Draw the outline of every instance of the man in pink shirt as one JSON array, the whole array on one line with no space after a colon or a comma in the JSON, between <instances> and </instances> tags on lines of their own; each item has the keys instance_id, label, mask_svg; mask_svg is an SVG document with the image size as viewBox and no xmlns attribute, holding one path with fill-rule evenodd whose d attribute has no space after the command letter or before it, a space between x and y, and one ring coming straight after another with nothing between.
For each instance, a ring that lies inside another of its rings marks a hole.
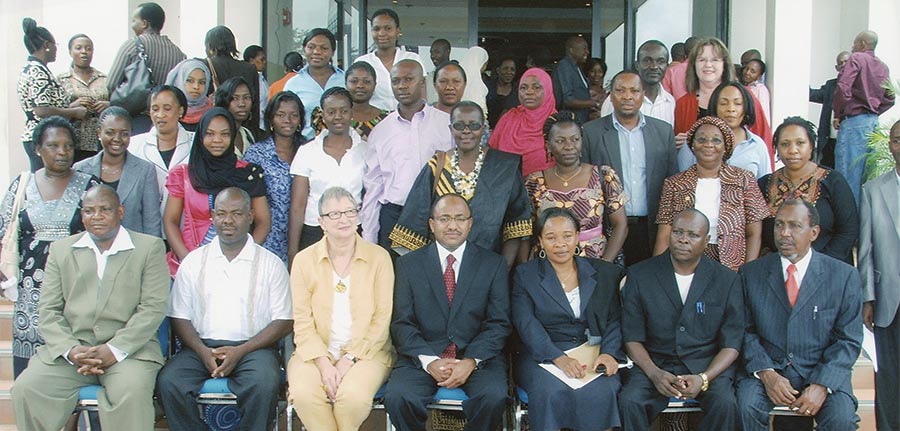
<instances>
[{"instance_id":1,"label":"man in pink shirt","mask_svg":"<svg viewBox=\"0 0 900 431\"><path fill-rule=\"evenodd\" d=\"M682 96L687 94L686 80L687 62L691 52L695 46L698 38L691 36L684 43L685 57L679 61L675 61L674 52L672 62L666 70L665 74L661 83L664 89L677 100Z\"/></svg>"}]
</instances>

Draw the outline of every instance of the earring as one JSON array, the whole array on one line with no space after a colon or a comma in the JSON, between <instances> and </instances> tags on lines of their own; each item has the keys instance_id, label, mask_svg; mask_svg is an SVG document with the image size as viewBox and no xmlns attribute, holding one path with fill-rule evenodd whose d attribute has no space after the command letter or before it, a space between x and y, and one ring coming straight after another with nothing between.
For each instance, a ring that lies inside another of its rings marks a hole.
<instances>
[{"instance_id":1,"label":"earring","mask_svg":"<svg viewBox=\"0 0 900 431\"><path fill-rule=\"evenodd\" d=\"M48 48L45 49L46 52L50 52L50 49Z\"/></svg>"},{"instance_id":2,"label":"earring","mask_svg":"<svg viewBox=\"0 0 900 431\"><path fill-rule=\"evenodd\" d=\"M582 247L579 245L578 244L575 248L574 253L576 255L580 255L582 251Z\"/></svg>"},{"instance_id":3,"label":"earring","mask_svg":"<svg viewBox=\"0 0 900 431\"><path fill-rule=\"evenodd\" d=\"M543 259L544 258L546 258L546 253L544 249L541 249L539 252L538 256Z\"/></svg>"}]
</instances>

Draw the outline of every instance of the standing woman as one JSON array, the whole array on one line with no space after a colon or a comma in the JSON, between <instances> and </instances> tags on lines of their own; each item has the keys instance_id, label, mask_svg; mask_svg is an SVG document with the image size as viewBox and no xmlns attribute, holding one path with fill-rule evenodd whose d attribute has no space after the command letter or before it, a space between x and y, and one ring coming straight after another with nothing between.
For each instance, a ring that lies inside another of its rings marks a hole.
<instances>
[{"instance_id":1,"label":"standing woman","mask_svg":"<svg viewBox=\"0 0 900 431\"><path fill-rule=\"evenodd\" d=\"M516 86L514 82L516 74L516 65L515 60L511 57L503 57L496 69L496 77L487 83L488 93L486 97L488 122L491 129L495 128L501 116L506 111L507 99L511 96L516 98Z\"/></svg>"},{"instance_id":2,"label":"standing woman","mask_svg":"<svg viewBox=\"0 0 900 431\"><path fill-rule=\"evenodd\" d=\"M605 78L608 68L604 60L599 58L589 58L584 65L584 73L589 81L589 88L591 99L598 103L601 107L609 95L609 93L605 87ZM595 119L601 116L600 111L592 110L590 113L590 119Z\"/></svg>"},{"instance_id":3,"label":"standing woman","mask_svg":"<svg viewBox=\"0 0 900 431\"><path fill-rule=\"evenodd\" d=\"M195 135L188 163L177 166L170 172L166 184L169 194L163 217L164 231L170 248L169 263L171 276L175 276L180 262L188 253L212 240L216 234L211 215L215 196L222 190L229 187L237 187L247 192L252 197L253 226L252 237L257 244L263 244L268 234L271 222L262 168L257 165L238 160L234 152L234 140L237 130L233 117L225 108L213 107L202 117Z\"/></svg>"},{"instance_id":4,"label":"standing woman","mask_svg":"<svg viewBox=\"0 0 900 431\"><path fill-rule=\"evenodd\" d=\"M820 232L812 246L815 250L839 260L852 264L852 249L858 238L860 221L855 201L848 182L840 172L819 166L813 161L816 138L813 124L800 117L789 117L776 128L774 137L779 157L785 166L760 179L759 186L768 204L771 217L767 217L763 222L763 247L775 252L774 228L774 215L783 202L790 199L801 199L813 204L818 209Z\"/></svg>"},{"instance_id":5,"label":"standing woman","mask_svg":"<svg viewBox=\"0 0 900 431\"><path fill-rule=\"evenodd\" d=\"M81 197L88 188L100 183L94 176L73 170L75 139L75 130L65 118L51 115L34 126L32 141L35 145L35 150L42 160L45 167L30 175L27 183L20 183L21 176L17 177L8 188L0 209L0 238L4 235L13 217L17 217L19 224L19 237L20 271L16 274L0 274L0 280L16 278L18 282L15 292L9 299L14 300L13 339L12 347L14 376L18 376L26 367L36 348L44 343L38 324L39 302L45 267L51 242L85 230L80 213ZM24 187L24 200L18 214L11 213L18 187Z\"/></svg>"},{"instance_id":6,"label":"standing woman","mask_svg":"<svg viewBox=\"0 0 900 431\"><path fill-rule=\"evenodd\" d=\"M265 123L269 128L271 136L251 146L244 155L243 161L259 165L264 171L271 217L271 228L263 246L287 263L288 249L288 229L293 180L290 174L290 168L298 149L307 141L300 133L303 123L304 106L294 93L284 91L274 95L268 102L265 114Z\"/></svg>"},{"instance_id":7,"label":"standing woman","mask_svg":"<svg viewBox=\"0 0 900 431\"><path fill-rule=\"evenodd\" d=\"M294 338L297 348L288 365L289 402L296 406L301 420L310 431L331 430L357 430L369 415L375 394L388 378L393 360L393 350L390 339L390 323L392 311L394 276L391 260L387 252L379 246L364 241L357 233L359 203L350 192L339 187L326 189L316 206L320 225L326 234L324 238L297 255L291 270L291 286L294 309Z\"/></svg>"},{"instance_id":8,"label":"standing woman","mask_svg":"<svg viewBox=\"0 0 900 431\"><path fill-rule=\"evenodd\" d=\"M36 144L32 139L34 130L39 121L50 116L60 116L68 120L84 120L87 116L88 110L77 101L72 101L72 98L50 71L46 65L56 60L57 46L55 39L46 28L38 26L32 18L24 18L22 23L24 32L24 43L29 55L27 62L19 77L17 85L17 94L20 105L25 113L26 120L21 140L26 154L29 158L31 171L35 172L44 166L41 158L36 151Z\"/></svg>"},{"instance_id":9,"label":"standing woman","mask_svg":"<svg viewBox=\"0 0 900 431\"><path fill-rule=\"evenodd\" d=\"M256 142L253 131L249 128L253 114L251 110L253 97L251 92L249 83L241 77L234 77L224 82L216 91L214 97L215 106L221 107L226 109L231 113L239 127L239 132L235 138L235 151L240 160L245 152Z\"/></svg>"},{"instance_id":10,"label":"standing woman","mask_svg":"<svg viewBox=\"0 0 900 431\"><path fill-rule=\"evenodd\" d=\"M610 166L597 166L582 162L582 130L573 111L561 111L548 117L544 127L547 151L557 163L553 167L531 174L524 183L534 207L535 218L547 209L560 207L569 209L579 222L578 243L580 251L579 256L614 262L621 251L628 233L628 224L624 209L628 199L617 173ZM530 242L525 245L532 249Z\"/></svg>"},{"instance_id":11,"label":"standing woman","mask_svg":"<svg viewBox=\"0 0 900 431\"><path fill-rule=\"evenodd\" d=\"M736 145L728 164L732 166L748 170L758 179L772 172L771 159L765 141L749 130L758 121L754 110L749 109L753 99L749 92L738 82L732 81L723 83L713 92L710 101L713 115L724 120L734 133Z\"/></svg>"},{"instance_id":12,"label":"standing woman","mask_svg":"<svg viewBox=\"0 0 900 431\"><path fill-rule=\"evenodd\" d=\"M345 84L353 99L353 108L351 112L351 126L361 137L365 141L374 127L390 113L390 111L382 110L370 104L371 99L376 87L376 71L368 62L355 62L345 71ZM322 115L321 107L316 107L311 116L312 126L316 135L326 129Z\"/></svg>"},{"instance_id":13,"label":"standing woman","mask_svg":"<svg viewBox=\"0 0 900 431\"><path fill-rule=\"evenodd\" d=\"M161 214L158 207L162 197L156 183L156 171L153 165L148 162L128 153L132 120L127 110L117 106L106 108L100 117L98 135L102 150L96 155L75 164L75 169L99 178L101 182L114 188L126 212L120 224L130 230L158 237L162 236Z\"/></svg>"},{"instance_id":14,"label":"standing woman","mask_svg":"<svg viewBox=\"0 0 900 431\"><path fill-rule=\"evenodd\" d=\"M99 150L96 138L99 126L99 117L104 110L109 107L109 92L106 86L106 75L91 66L94 50L93 42L86 34L77 34L70 39L68 43L69 53L73 61L70 70L59 75L58 79L67 92L74 97L79 104L88 110L86 118L75 123L78 139L76 143L75 158L76 162L83 160L96 154Z\"/></svg>"},{"instance_id":15,"label":"standing woman","mask_svg":"<svg viewBox=\"0 0 900 431\"><path fill-rule=\"evenodd\" d=\"M179 63L167 74L166 85L171 85L181 90L187 98L187 109L180 121L187 131L195 132L201 117L214 105L208 94L213 81L210 72L205 62L192 58Z\"/></svg>"},{"instance_id":16,"label":"standing woman","mask_svg":"<svg viewBox=\"0 0 900 431\"><path fill-rule=\"evenodd\" d=\"M466 72L460 64L452 62L447 62L438 65L434 73L433 84L437 94L438 100L432 105L437 109L449 114L455 105L461 101L466 90L467 86L467 76Z\"/></svg>"},{"instance_id":17,"label":"standing woman","mask_svg":"<svg viewBox=\"0 0 900 431\"><path fill-rule=\"evenodd\" d=\"M546 154L542 129L545 122L550 115L556 112L556 101L553 93L552 80L546 72L538 68L531 68L524 73L520 81L518 89L518 97L521 104L505 113L499 121L490 138L490 147L522 156L522 175L527 176L536 171L540 171L554 165Z\"/></svg>"},{"instance_id":18,"label":"standing woman","mask_svg":"<svg viewBox=\"0 0 900 431\"><path fill-rule=\"evenodd\" d=\"M734 148L734 136L729 126L721 118L708 116L699 119L688 132L688 148L692 150L697 160L690 168L665 180L656 222L659 228L654 252L656 256L667 250L673 221L676 215L686 208L695 208L704 214L710 222L709 241L704 254L736 272L742 265L759 257L762 231L762 220L770 214L754 177L750 172L727 164Z\"/></svg>"},{"instance_id":19,"label":"standing woman","mask_svg":"<svg viewBox=\"0 0 900 431\"><path fill-rule=\"evenodd\" d=\"M293 177L290 205L290 215L288 227L288 256L290 260L298 252L322 239L323 231L319 224L318 202L325 191L332 187L340 187L351 193L356 202L361 202L367 145L350 126L350 114L352 110L352 97L348 91L341 87L332 87L325 91L319 102L327 129L321 133L313 140L299 149L291 165L290 172Z\"/></svg>"},{"instance_id":20,"label":"standing woman","mask_svg":"<svg viewBox=\"0 0 900 431\"><path fill-rule=\"evenodd\" d=\"M284 90L293 92L301 99L306 111L302 133L309 141L315 137L311 120L312 110L319 106L320 100L325 90L334 87L344 87L344 72L332 64L332 60L336 47L336 41L334 36L329 30L322 28L316 28L308 31L303 41L303 48L308 64L302 68L298 74L285 84Z\"/></svg>"}]
</instances>

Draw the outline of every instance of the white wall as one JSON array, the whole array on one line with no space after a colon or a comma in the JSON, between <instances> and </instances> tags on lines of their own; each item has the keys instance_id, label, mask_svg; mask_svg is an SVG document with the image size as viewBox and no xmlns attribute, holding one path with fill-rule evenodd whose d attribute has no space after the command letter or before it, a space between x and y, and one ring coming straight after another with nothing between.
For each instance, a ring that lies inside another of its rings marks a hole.
<instances>
[{"instance_id":1,"label":"white wall","mask_svg":"<svg viewBox=\"0 0 900 431\"><path fill-rule=\"evenodd\" d=\"M662 41L670 50L673 43L682 42L692 34L692 14L693 2L689 0L647 0L638 10L636 14L636 42L635 51L645 41L653 39Z\"/></svg>"},{"instance_id":2,"label":"white wall","mask_svg":"<svg viewBox=\"0 0 900 431\"><path fill-rule=\"evenodd\" d=\"M767 84L772 96L771 121L776 127L787 116L808 115L808 94L811 58L812 32L812 0L768 0L767 10L768 22L766 36L766 48L768 63L774 66L767 70Z\"/></svg>"},{"instance_id":3,"label":"white wall","mask_svg":"<svg viewBox=\"0 0 900 431\"><path fill-rule=\"evenodd\" d=\"M740 55L748 49L758 49L762 54L764 60L767 64L772 60L767 55L766 49L767 19L767 0L741 0L731 2L731 16L730 21L729 48L733 63L739 63Z\"/></svg>"},{"instance_id":4,"label":"white wall","mask_svg":"<svg viewBox=\"0 0 900 431\"><path fill-rule=\"evenodd\" d=\"M897 0L869 0L870 5L869 16L869 28L879 34L879 44L876 48L876 55L890 67L892 79L895 83L900 79L900 25L900 5ZM889 126L895 121L900 119L900 106L896 105L880 117L881 124Z\"/></svg>"}]
</instances>

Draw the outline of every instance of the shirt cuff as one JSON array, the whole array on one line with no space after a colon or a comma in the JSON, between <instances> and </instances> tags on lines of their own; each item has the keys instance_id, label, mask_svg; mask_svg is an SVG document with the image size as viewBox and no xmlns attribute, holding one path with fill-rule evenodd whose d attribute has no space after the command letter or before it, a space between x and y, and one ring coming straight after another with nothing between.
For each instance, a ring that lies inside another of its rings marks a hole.
<instances>
[{"instance_id":1,"label":"shirt cuff","mask_svg":"<svg viewBox=\"0 0 900 431\"><path fill-rule=\"evenodd\" d=\"M759 374L760 373L764 371L774 371L774 369L772 368L768 368L760 370L759 370L753 373L754 377L758 379L760 379Z\"/></svg>"},{"instance_id":2,"label":"shirt cuff","mask_svg":"<svg viewBox=\"0 0 900 431\"><path fill-rule=\"evenodd\" d=\"M120 362L127 358L128 354L128 353L122 350L117 348L111 344L107 343L107 346L110 350L118 362Z\"/></svg>"},{"instance_id":3,"label":"shirt cuff","mask_svg":"<svg viewBox=\"0 0 900 431\"><path fill-rule=\"evenodd\" d=\"M73 348L68 349L62 356L70 365L76 365L71 361L68 359L69 354L74 347L73 345Z\"/></svg>"},{"instance_id":4,"label":"shirt cuff","mask_svg":"<svg viewBox=\"0 0 900 431\"><path fill-rule=\"evenodd\" d=\"M439 357L438 356L428 355L419 355L418 357L420 361L422 367L427 373L428 371L428 365L434 361L439 359Z\"/></svg>"}]
</instances>

